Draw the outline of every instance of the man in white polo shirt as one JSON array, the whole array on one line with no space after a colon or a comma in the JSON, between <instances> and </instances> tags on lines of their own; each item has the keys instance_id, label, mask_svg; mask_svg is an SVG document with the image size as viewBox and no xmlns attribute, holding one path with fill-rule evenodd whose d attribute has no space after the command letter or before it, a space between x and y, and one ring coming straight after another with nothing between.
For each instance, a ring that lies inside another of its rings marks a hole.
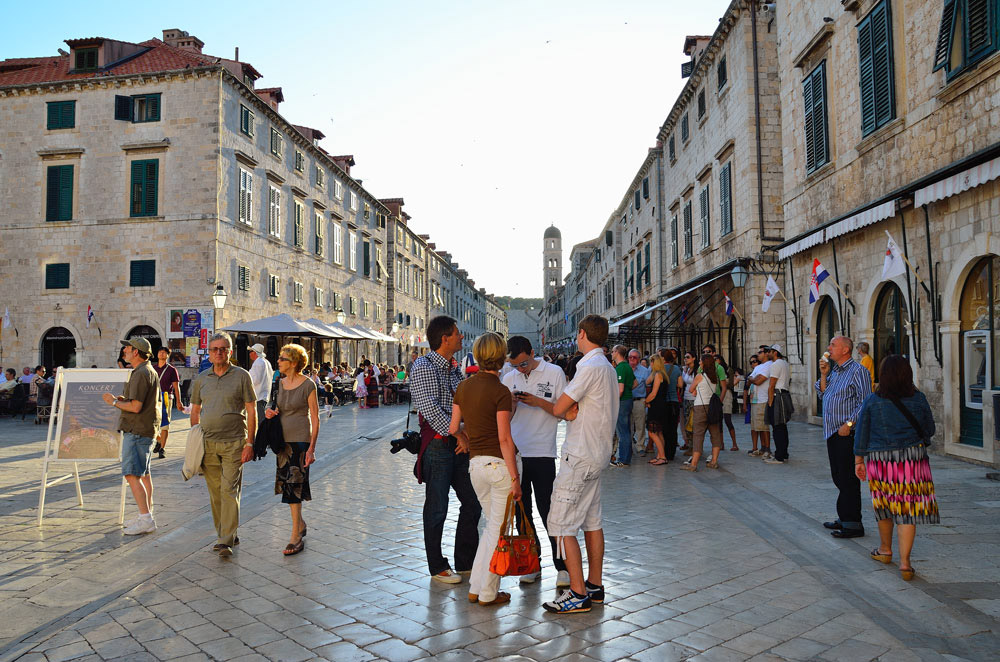
<instances>
[{"instance_id":1,"label":"man in white polo shirt","mask_svg":"<svg viewBox=\"0 0 1000 662\"><path fill-rule=\"evenodd\" d=\"M782 355L780 344L774 343L768 347L768 357L771 362L769 371L767 409L766 413L773 430L773 435L775 450L773 457L763 460L769 464L783 464L789 459L788 450L789 440L787 428L787 421L792 412L792 404L789 389L790 376L789 365Z\"/></svg>"},{"instance_id":2,"label":"man in white polo shirt","mask_svg":"<svg viewBox=\"0 0 1000 662\"><path fill-rule=\"evenodd\" d=\"M509 338L507 342L510 370L501 380L514 396L514 412L510 423L513 440L521 456L522 465L521 480L522 500L527 518L532 518L531 498L532 492L543 523L548 521L553 484L556 474L556 436L559 419L553 415L553 405L560 397L566 385L565 375L558 366L535 357L529 340L523 336L516 335ZM569 586L570 582L564 559L559 558L556 539L550 536L554 566L557 571L557 587ZM533 583L540 577L540 572L521 576L521 583Z\"/></svg>"}]
</instances>

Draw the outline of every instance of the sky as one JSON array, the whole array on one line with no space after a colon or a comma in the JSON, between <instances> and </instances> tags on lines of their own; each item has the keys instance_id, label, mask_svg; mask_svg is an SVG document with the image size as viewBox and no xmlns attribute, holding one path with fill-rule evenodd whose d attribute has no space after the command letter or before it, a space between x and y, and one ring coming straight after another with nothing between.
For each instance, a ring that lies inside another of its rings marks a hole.
<instances>
[{"instance_id":1,"label":"sky","mask_svg":"<svg viewBox=\"0 0 1000 662\"><path fill-rule=\"evenodd\" d=\"M0 58L54 55L65 39L99 36L134 42L162 36L162 29L179 28L203 40L205 53L232 58L235 49L263 75L257 87L282 87L285 101L278 110L291 123L317 128L327 135L320 145L333 154L353 154L357 164L350 173L378 198L403 197L412 228L452 255L478 285L497 295L534 297L542 294L542 234L551 223L562 231L565 271L570 248L597 235L627 190L682 86L683 41L686 34L712 34L730 0L669 0L448 2L424 1L293 2L287 5L252 0L156 3L125 12L118 3L18 3L5 9L5 33Z\"/></svg>"}]
</instances>

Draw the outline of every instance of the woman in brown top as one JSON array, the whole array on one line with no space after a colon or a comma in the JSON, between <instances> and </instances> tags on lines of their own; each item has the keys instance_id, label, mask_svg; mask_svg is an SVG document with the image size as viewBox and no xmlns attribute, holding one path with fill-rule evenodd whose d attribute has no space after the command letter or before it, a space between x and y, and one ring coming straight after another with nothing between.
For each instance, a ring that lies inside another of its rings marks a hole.
<instances>
[{"instance_id":1,"label":"woman in brown top","mask_svg":"<svg viewBox=\"0 0 1000 662\"><path fill-rule=\"evenodd\" d=\"M289 344L282 347L277 360L277 367L282 376L277 387L277 409L266 408L265 415L269 419L279 414L284 437L289 449L278 456L275 484L275 494L281 494L283 503L289 503L293 525L290 542L282 552L286 555L292 555L302 551L307 528L301 513L303 501L312 500L308 477L308 468L315 460L315 448L319 427L319 414L316 384L301 371L308 363L308 355L301 345Z\"/></svg>"},{"instance_id":2,"label":"woman in brown top","mask_svg":"<svg viewBox=\"0 0 1000 662\"><path fill-rule=\"evenodd\" d=\"M486 522L484 531L480 538L470 577L469 600L487 606L509 602L510 594L498 591L500 576L489 572L490 561L498 540L509 493L520 501L521 493L519 474L520 468L510 429L512 397L509 389L500 382L499 371L506 359L506 342L497 333L487 333L477 338L473 346L473 355L479 366L479 372L459 384L454 395L450 433L457 436L464 420L470 456L470 479L481 505Z\"/></svg>"}]
</instances>

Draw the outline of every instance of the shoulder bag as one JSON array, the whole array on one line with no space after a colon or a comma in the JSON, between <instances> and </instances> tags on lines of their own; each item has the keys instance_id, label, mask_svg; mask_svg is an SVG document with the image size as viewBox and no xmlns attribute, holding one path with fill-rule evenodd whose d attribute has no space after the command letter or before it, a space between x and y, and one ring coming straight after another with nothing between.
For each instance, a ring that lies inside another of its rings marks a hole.
<instances>
[{"instance_id":1,"label":"shoulder bag","mask_svg":"<svg viewBox=\"0 0 1000 662\"><path fill-rule=\"evenodd\" d=\"M914 415L909 410L898 398L891 398L891 401L904 416L908 421L911 426L917 433L920 440L927 441L927 436Z\"/></svg>"},{"instance_id":2,"label":"shoulder bag","mask_svg":"<svg viewBox=\"0 0 1000 662\"><path fill-rule=\"evenodd\" d=\"M287 446L284 437L279 415L269 419L265 417L258 424L257 430L254 439L254 460L260 459L266 456L268 447L277 455L286 450ZM275 370L275 378L272 384L271 392L266 409L276 409L277 396L280 382L280 374Z\"/></svg>"},{"instance_id":3,"label":"shoulder bag","mask_svg":"<svg viewBox=\"0 0 1000 662\"><path fill-rule=\"evenodd\" d=\"M530 519L526 515L522 501L515 501L512 494L508 494L504 518L501 526L499 538L490 563L489 571L500 576L515 576L536 573L540 571L539 547L536 543L535 532ZM519 511L524 527L524 533L520 535L515 534L515 508Z\"/></svg>"}]
</instances>

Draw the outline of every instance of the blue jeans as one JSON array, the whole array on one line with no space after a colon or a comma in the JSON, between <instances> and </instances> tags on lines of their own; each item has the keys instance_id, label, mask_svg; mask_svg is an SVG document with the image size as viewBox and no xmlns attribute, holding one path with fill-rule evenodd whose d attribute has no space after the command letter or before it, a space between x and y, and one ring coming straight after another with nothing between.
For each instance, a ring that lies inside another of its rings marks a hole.
<instances>
[{"instance_id":1,"label":"blue jeans","mask_svg":"<svg viewBox=\"0 0 1000 662\"><path fill-rule=\"evenodd\" d=\"M630 421L631 421L632 403L631 399L620 401L616 425L616 431L618 438L618 447L617 460L622 463L626 464L630 464L632 455L632 437Z\"/></svg>"},{"instance_id":2,"label":"blue jeans","mask_svg":"<svg viewBox=\"0 0 1000 662\"><path fill-rule=\"evenodd\" d=\"M460 510L456 529L454 554L456 571L468 571L472 569L479 541L478 525L481 513L481 507L469 475L469 453L455 455L455 440L451 439L432 439L423 455L422 466L425 489L425 501L423 509L423 523L425 547L430 574L434 575L450 569L449 561L442 555L441 542L449 504L449 489L454 489L460 503Z\"/></svg>"}]
</instances>

